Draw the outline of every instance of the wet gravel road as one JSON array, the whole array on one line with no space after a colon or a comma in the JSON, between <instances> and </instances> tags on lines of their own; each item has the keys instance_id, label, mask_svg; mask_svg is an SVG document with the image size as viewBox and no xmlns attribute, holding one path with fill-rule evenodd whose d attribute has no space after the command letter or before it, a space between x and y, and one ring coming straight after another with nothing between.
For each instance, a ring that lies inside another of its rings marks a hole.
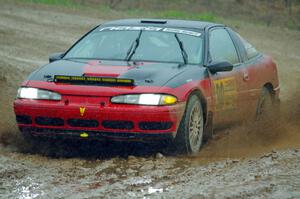
<instances>
[{"instance_id":1,"label":"wet gravel road","mask_svg":"<svg viewBox=\"0 0 300 199\"><path fill-rule=\"evenodd\" d=\"M166 157L159 153L155 155L143 157L131 156L124 158L117 157L104 160L99 159L87 160L80 158L54 159L37 155L23 154L7 149L9 151L2 151L0 162L5 167L0 167L0 195L4 198L125 198L139 197L154 198L276 198L280 199L289 198L300 198L300 150L274 151L255 158L237 159L226 159L213 162L206 162L210 159L202 159L198 157Z\"/></svg>"}]
</instances>

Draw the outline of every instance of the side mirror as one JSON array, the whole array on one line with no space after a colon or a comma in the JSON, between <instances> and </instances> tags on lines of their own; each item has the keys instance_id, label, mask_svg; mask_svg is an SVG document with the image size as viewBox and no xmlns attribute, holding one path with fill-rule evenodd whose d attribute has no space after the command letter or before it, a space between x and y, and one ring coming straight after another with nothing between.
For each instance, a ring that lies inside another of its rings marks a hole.
<instances>
[{"instance_id":1,"label":"side mirror","mask_svg":"<svg viewBox=\"0 0 300 199\"><path fill-rule=\"evenodd\" d=\"M62 59L62 58L64 55L64 53L53 53L55 54L51 54L49 57L49 61L50 63L58 60Z\"/></svg>"},{"instance_id":2,"label":"side mirror","mask_svg":"<svg viewBox=\"0 0 300 199\"><path fill-rule=\"evenodd\" d=\"M212 73L215 74L213 73L219 72L232 71L233 67L234 66L230 63L226 61L222 61L224 62L215 62L208 65L207 66L208 70Z\"/></svg>"}]
</instances>

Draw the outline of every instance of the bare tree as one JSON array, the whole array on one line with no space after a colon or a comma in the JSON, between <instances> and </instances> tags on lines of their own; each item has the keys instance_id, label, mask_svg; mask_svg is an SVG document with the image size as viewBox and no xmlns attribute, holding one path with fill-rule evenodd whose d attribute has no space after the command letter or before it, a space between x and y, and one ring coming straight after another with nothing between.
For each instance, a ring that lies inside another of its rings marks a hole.
<instances>
[{"instance_id":1,"label":"bare tree","mask_svg":"<svg viewBox=\"0 0 300 199\"><path fill-rule=\"evenodd\" d=\"M292 15L292 2L294 1L290 0L284 0L285 4L285 8L288 9L288 12L290 18Z\"/></svg>"},{"instance_id":2,"label":"bare tree","mask_svg":"<svg viewBox=\"0 0 300 199\"><path fill-rule=\"evenodd\" d=\"M109 0L109 6L111 9L115 9L115 8L118 4L122 2L122 0Z\"/></svg>"}]
</instances>

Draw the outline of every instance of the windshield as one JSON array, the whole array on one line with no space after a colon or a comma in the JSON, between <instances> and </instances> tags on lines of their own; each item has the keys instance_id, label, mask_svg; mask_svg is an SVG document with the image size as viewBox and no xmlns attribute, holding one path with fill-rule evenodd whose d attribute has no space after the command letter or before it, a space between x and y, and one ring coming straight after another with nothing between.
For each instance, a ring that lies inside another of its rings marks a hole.
<instances>
[{"instance_id":1,"label":"windshield","mask_svg":"<svg viewBox=\"0 0 300 199\"><path fill-rule=\"evenodd\" d=\"M130 53L130 61L143 61L166 62L184 63L185 59L182 54L183 49L186 53L187 63L192 64L201 64L202 62L203 39L201 33L187 30L159 28L150 30L145 29L121 30L109 29L105 28L105 29L98 30L91 33L84 38L78 43L65 55L64 59L73 58L92 59L115 60L128 60L128 56ZM183 43L181 48L179 41ZM137 41L139 45L136 45Z\"/></svg>"}]
</instances>

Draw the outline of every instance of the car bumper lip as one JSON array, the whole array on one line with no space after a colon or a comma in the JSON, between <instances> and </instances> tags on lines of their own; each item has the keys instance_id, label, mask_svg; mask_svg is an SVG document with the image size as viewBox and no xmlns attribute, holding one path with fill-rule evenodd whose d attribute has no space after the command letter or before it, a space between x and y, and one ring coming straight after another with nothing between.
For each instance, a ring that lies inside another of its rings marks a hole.
<instances>
[{"instance_id":1,"label":"car bumper lip","mask_svg":"<svg viewBox=\"0 0 300 199\"><path fill-rule=\"evenodd\" d=\"M119 141L142 142L153 142L167 140L172 140L175 132L170 132L162 134L160 133L152 133L152 134L136 132L121 132L123 133L115 132L93 131L70 130L43 128L21 127L20 129L24 135L28 135L36 137L46 137L55 139L59 139L94 140L106 140ZM84 137L80 136L84 133Z\"/></svg>"},{"instance_id":2,"label":"car bumper lip","mask_svg":"<svg viewBox=\"0 0 300 199\"><path fill-rule=\"evenodd\" d=\"M121 140L132 139L140 139L138 135L153 135L154 139L156 134L162 136L167 135L171 135L175 136L179 124L184 113L185 103L180 103L170 106L147 106L131 105L107 104L103 106L99 103L71 103L66 105L62 102L41 101L31 100L17 99L14 104L14 110L18 120L18 116L28 116L27 121L30 121L27 123L23 123L18 121L18 125L21 130L26 129L51 129L64 134L71 134L73 133L78 135L83 132L91 132L92 137L105 137L105 139L114 139L116 138ZM113 121L129 122L133 125L126 126L123 128L112 128L105 126L105 121ZM55 118L56 120L52 121L48 124L43 123L48 121L43 121L40 124L41 118ZM79 126L75 126L68 121L79 120L83 122ZM145 127L145 123L158 125L161 124L163 125L154 128L149 128ZM55 132L50 134L46 131L39 134L46 134L50 136L54 136ZM85 108L85 112L82 116L79 109L83 107ZM86 126L88 121L92 121L92 125ZM121 137L117 134L121 132ZM110 135L106 135L106 133L110 133Z\"/></svg>"}]
</instances>

